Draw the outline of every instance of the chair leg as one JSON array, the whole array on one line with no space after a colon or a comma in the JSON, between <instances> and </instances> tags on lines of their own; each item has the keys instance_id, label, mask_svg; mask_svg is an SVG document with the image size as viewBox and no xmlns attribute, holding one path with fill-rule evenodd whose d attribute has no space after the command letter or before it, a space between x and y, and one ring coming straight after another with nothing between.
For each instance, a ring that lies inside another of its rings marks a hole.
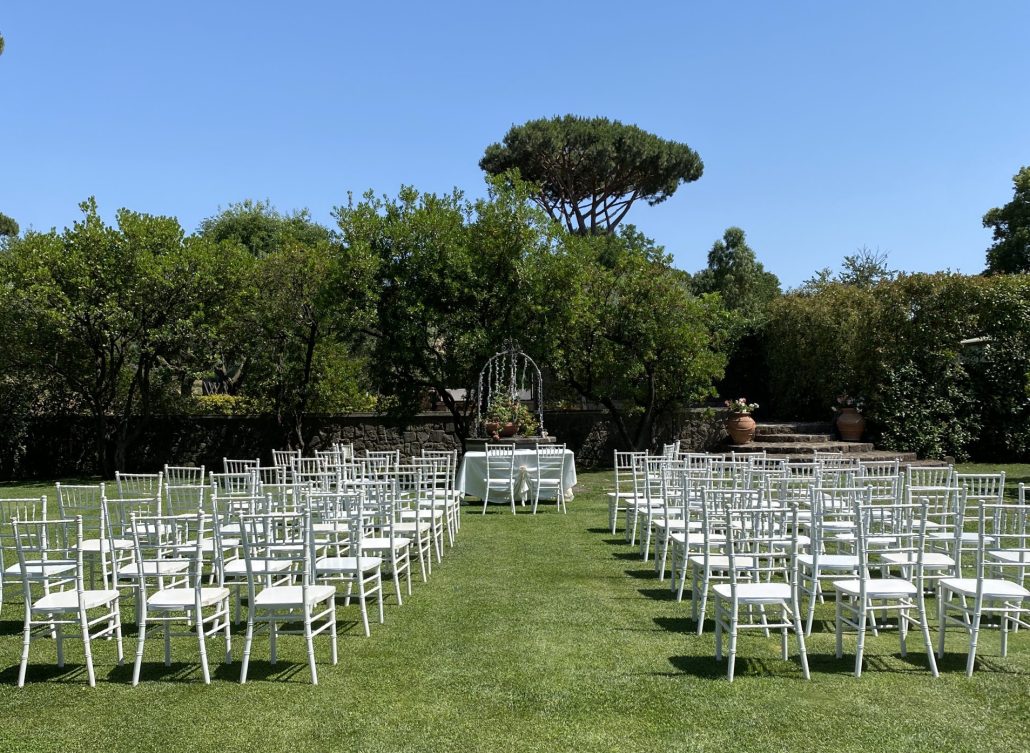
<instances>
[{"instance_id":1,"label":"chair leg","mask_svg":"<svg viewBox=\"0 0 1030 753\"><path fill-rule=\"evenodd\" d=\"M82 632L82 637L84 648L85 661L87 669L88 683L91 687L95 687L96 682L91 647L91 639L89 631L87 614L84 609L80 609L79 616L80 628Z\"/></svg>"},{"instance_id":2,"label":"chair leg","mask_svg":"<svg viewBox=\"0 0 1030 753\"><path fill-rule=\"evenodd\" d=\"M30 608L26 603L25 612L25 622L23 634L23 645L17 685L22 688L24 685L30 649L31 635Z\"/></svg>"},{"instance_id":3,"label":"chair leg","mask_svg":"<svg viewBox=\"0 0 1030 753\"><path fill-rule=\"evenodd\" d=\"M937 659L943 659L945 646L945 624L946 614L944 592L943 587L938 590L937 604L938 602L938 621L939 629Z\"/></svg>"},{"instance_id":4,"label":"chair leg","mask_svg":"<svg viewBox=\"0 0 1030 753\"><path fill-rule=\"evenodd\" d=\"M197 635L199 644L202 673L205 684L210 684L210 675L207 652L206 649L205 630L204 622L202 614L197 613L196 625Z\"/></svg>"},{"instance_id":5,"label":"chair leg","mask_svg":"<svg viewBox=\"0 0 1030 753\"><path fill-rule=\"evenodd\" d=\"M140 676L147 630L145 611L138 626L138 634L136 651L131 686L138 686Z\"/></svg>"},{"instance_id":6,"label":"chair leg","mask_svg":"<svg viewBox=\"0 0 1030 753\"><path fill-rule=\"evenodd\" d=\"M358 597L360 610L365 636L370 638L370 631L367 610L365 587L364 577L360 571L357 573L358 583ZM348 592L350 589L350 582L348 585Z\"/></svg>"},{"instance_id":7,"label":"chair leg","mask_svg":"<svg viewBox=\"0 0 1030 753\"><path fill-rule=\"evenodd\" d=\"M247 624L240 679L240 684L245 684L247 680L247 675L253 640L254 623L252 614L248 614Z\"/></svg>"},{"instance_id":8,"label":"chair leg","mask_svg":"<svg viewBox=\"0 0 1030 753\"><path fill-rule=\"evenodd\" d=\"M735 662L737 647L737 639L739 608L737 602L732 602L731 605L729 651L727 673L728 682L732 682L734 678Z\"/></svg>"},{"instance_id":9,"label":"chair leg","mask_svg":"<svg viewBox=\"0 0 1030 753\"><path fill-rule=\"evenodd\" d=\"M856 654L854 674L856 678L861 676L866 633L868 609L866 603L862 603L857 606L860 611L858 619L858 630Z\"/></svg>"},{"instance_id":10,"label":"chair leg","mask_svg":"<svg viewBox=\"0 0 1030 753\"><path fill-rule=\"evenodd\" d=\"M315 659L312 633L311 616L311 610L309 606L305 605L304 610L304 635L306 643L308 661L312 679L312 685L318 685L317 671Z\"/></svg>"},{"instance_id":11,"label":"chair leg","mask_svg":"<svg viewBox=\"0 0 1030 753\"><path fill-rule=\"evenodd\" d=\"M936 678L940 675L934 655L933 644L930 635L928 621L925 604L925 600L922 593L922 589L919 589L918 599L917 604L918 616L923 639L932 676Z\"/></svg>"},{"instance_id":12,"label":"chair leg","mask_svg":"<svg viewBox=\"0 0 1030 753\"><path fill-rule=\"evenodd\" d=\"M973 616L971 628L966 670L967 677L971 677L974 670L979 633L982 616L982 607L979 603L974 606L975 611Z\"/></svg>"}]
</instances>

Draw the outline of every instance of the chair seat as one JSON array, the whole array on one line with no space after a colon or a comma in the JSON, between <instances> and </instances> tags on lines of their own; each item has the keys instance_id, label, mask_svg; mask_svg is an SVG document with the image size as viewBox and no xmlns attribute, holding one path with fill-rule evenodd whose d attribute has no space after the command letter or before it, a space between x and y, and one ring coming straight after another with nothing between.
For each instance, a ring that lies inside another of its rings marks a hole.
<instances>
[{"instance_id":1,"label":"chair seat","mask_svg":"<svg viewBox=\"0 0 1030 753\"><path fill-rule=\"evenodd\" d=\"M444 510L433 508L420 508L417 510L409 510L401 512L401 519L405 522L409 522L414 520L427 521L431 520L435 521L443 518L445 514Z\"/></svg>"},{"instance_id":2,"label":"chair seat","mask_svg":"<svg viewBox=\"0 0 1030 753\"><path fill-rule=\"evenodd\" d=\"M405 534L422 533L429 532L432 530L429 524L422 520L402 521L394 524L393 528L395 532Z\"/></svg>"},{"instance_id":3,"label":"chair seat","mask_svg":"<svg viewBox=\"0 0 1030 753\"><path fill-rule=\"evenodd\" d=\"M362 540L362 551L391 551L391 540L387 537L367 537ZM410 539L402 537L394 537L392 549L398 551L407 548L410 544Z\"/></svg>"},{"instance_id":4,"label":"chair seat","mask_svg":"<svg viewBox=\"0 0 1030 753\"><path fill-rule=\"evenodd\" d=\"M1030 565L1030 550L1024 549L1011 549L1007 550L991 550L986 553L988 559L1001 563L1018 564L1025 564Z\"/></svg>"},{"instance_id":5,"label":"chair seat","mask_svg":"<svg viewBox=\"0 0 1030 753\"><path fill-rule=\"evenodd\" d=\"M147 560L142 563L144 576L170 576L185 573L189 568L189 562L185 560ZM120 567L117 572L118 578L131 577L139 577L139 567L137 563L132 563Z\"/></svg>"},{"instance_id":6,"label":"chair seat","mask_svg":"<svg viewBox=\"0 0 1030 753\"><path fill-rule=\"evenodd\" d=\"M33 603L31 611L45 613L68 612L78 611L78 597L75 590L69 590L45 595ZM82 595L83 604L87 610L111 604L119 598L119 591L112 589L85 590Z\"/></svg>"},{"instance_id":7,"label":"chair seat","mask_svg":"<svg viewBox=\"0 0 1030 753\"><path fill-rule=\"evenodd\" d=\"M888 598L897 598L905 596L914 596L917 592L916 586L907 580L896 578L886 578L882 579L867 579L866 593L867 597L875 599ZM861 592L861 582L858 578L849 580L833 581L833 585L837 590L852 596L859 596Z\"/></svg>"},{"instance_id":8,"label":"chair seat","mask_svg":"<svg viewBox=\"0 0 1030 753\"><path fill-rule=\"evenodd\" d=\"M729 568L729 560L728 556L722 555L710 555L708 558L708 568L718 570L725 570ZM751 557L736 557L735 567L737 570L754 568L754 562ZM689 557L689 563L697 567L704 567L706 563L704 555L697 555Z\"/></svg>"},{"instance_id":9,"label":"chair seat","mask_svg":"<svg viewBox=\"0 0 1030 753\"><path fill-rule=\"evenodd\" d=\"M820 569L835 570L855 570L858 566L858 557L854 555L836 554L819 554L818 559ZM798 562L810 568L813 566L815 558L813 554L806 553L798 555Z\"/></svg>"},{"instance_id":10,"label":"chair seat","mask_svg":"<svg viewBox=\"0 0 1030 753\"><path fill-rule=\"evenodd\" d=\"M106 539L83 539L80 543L80 547L84 553L93 553L108 552L112 551L111 546L112 541ZM128 550L134 548L134 541L127 539L113 539L114 549L118 551Z\"/></svg>"},{"instance_id":11,"label":"chair seat","mask_svg":"<svg viewBox=\"0 0 1030 753\"><path fill-rule=\"evenodd\" d=\"M682 530L674 531L670 534L670 539L676 544L700 545L705 543L705 537L703 533L687 533ZM725 543L725 536L721 534L713 534L708 537L713 544L718 544Z\"/></svg>"},{"instance_id":12,"label":"chair seat","mask_svg":"<svg viewBox=\"0 0 1030 753\"><path fill-rule=\"evenodd\" d=\"M195 608L196 596L193 588L171 588L159 590L147 598L147 608L163 611L180 610L189 610ZM222 587L206 587L200 589L200 599L201 607L211 606L229 598L230 594L229 589Z\"/></svg>"},{"instance_id":13,"label":"chair seat","mask_svg":"<svg viewBox=\"0 0 1030 753\"><path fill-rule=\"evenodd\" d=\"M984 579L983 584L983 594L985 599L1023 599L1030 598L1030 591L1016 583L1001 579ZM940 581L941 587L964 596L975 597L977 592L977 580L973 578L945 578Z\"/></svg>"},{"instance_id":14,"label":"chair seat","mask_svg":"<svg viewBox=\"0 0 1030 753\"><path fill-rule=\"evenodd\" d=\"M302 586L273 586L265 588L255 596L255 605L261 607L300 607L305 605ZM336 590L334 586L317 585L307 587L307 605L315 604L335 597Z\"/></svg>"},{"instance_id":15,"label":"chair seat","mask_svg":"<svg viewBox=\"0 0 1030 753\"><path fill-rule=\"evenodd\" d=\"M251 564L252 570L256 575L287 572L291 567L292 562L288 560L262 560L253 560ZM248 572L245 559L235 559L224 563L223 570L224 575L233 577L246 575Z\"/></svg>"},{"instance_id":16,"label":"chair seat","mask_svg":"<svg viewBox=\"0 0 1030 753\"><path fill-rule=\"evenodd\" d=\"M342 573L373 572L381 567L383 558L366 556L357 557L351 556L343 556L339 557L329 557L318 560L315 565L316 573Z\"/></svg>"},{"instance_id":17,"label":"chair seat","mask_svg":"<svg viewBox=\"0 0 1030 753\"><path fill-rule=\"evenodd\" d=\"M780 603L791 599L791 590L789 585L784 583L744 583L737 585L736 590L738 602L759 603ZM722 583L714 586L713 591L721 597L728 600L732 598L732 589L730 584Z\"/></svg>"},{"instance_id":18,"label":"chair seat","mask_svg":"<svg viewBox=\"0 0 1030 753\"><path fill-rule=\"evenodd\" d=\"M70 572L74 572L76 568L76 562L67 562L51 561L44 564L40 561L26 563L26 570L30 579L39 579L43 577L50 577ZM21 577L22 573L20 563L16 563L5 568L4 573L13 576Z\"/></svg>"},{"instance_id":19,"label":"chair seat","mask_svg":"<svg viewBox=\"0 0 1030 753\"><path fill-rule=\"evenodd\" d=\"M937 552L925 552L923 555L923 562L924 568L937 569L955 567L955 562L953 558L943 553ZM910 552L888 552L880 555L880 559L887 564L899 566L912 566L916 565L916 558L914 553Z\"/></svg>"}]
</instances>

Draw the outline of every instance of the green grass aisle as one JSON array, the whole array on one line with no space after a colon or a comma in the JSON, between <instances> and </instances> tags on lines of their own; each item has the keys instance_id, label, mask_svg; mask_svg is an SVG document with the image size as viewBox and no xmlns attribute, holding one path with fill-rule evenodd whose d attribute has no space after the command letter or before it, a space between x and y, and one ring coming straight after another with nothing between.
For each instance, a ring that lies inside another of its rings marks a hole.
<instances>
[{"instance_id":1,"label":"green grass aisle","mask_svg":"<svg viewBox=\"0 0 1030 753\"><path fill-rule=\"evenodd\" d=\"M964 677L964 636L952 633L940 680L930 678L917 636L910 637L908 660L899 657L895 633L869 639L867 669L859 681L851 677L851 657L833 658L832 605L821 606L809 648L814 680L804 683L796 660L780 661L777 639L750 633L740 640L737 681L729 686L713 656L713 635L694 636L687 603L677 604L621 536L607 533L606 473L586 473L565 517L550 504L535 517L498 506L482 517L478 507L466 507L458 543L424 585L415 577L414 593L402 608L388 602L386 626L373 625L372 639L361 636L355 605L341 611L340 665L329 667L326 643L318 647L320 686L309 685L301 639L289 636L280 642L281 662L273 668L267 661L267 638L256 642L251 683L237 685L243 631L234 636L237 661L227 667L213 663L215 679L209 688L201 684L195 640L176 640L171 670L161 664L159 639L149 643L141 686L129 687L130 667L116 668L112 642L96 642L98 688L85 687L80 648L71 647L67 669L55 669L51 644L35 642L27 688L15 689L21 619L20 594L8 592L0 623L0 750L365 751L830 750L1030 750L1030 630L1012 637L1008 659L998 657L998 631L985 631L981 662L972 680ZM136 643L131 623L125 649L131 658ZM123 600L124 615L131 621L131 599Z\"/></svg>"}]
</instances>

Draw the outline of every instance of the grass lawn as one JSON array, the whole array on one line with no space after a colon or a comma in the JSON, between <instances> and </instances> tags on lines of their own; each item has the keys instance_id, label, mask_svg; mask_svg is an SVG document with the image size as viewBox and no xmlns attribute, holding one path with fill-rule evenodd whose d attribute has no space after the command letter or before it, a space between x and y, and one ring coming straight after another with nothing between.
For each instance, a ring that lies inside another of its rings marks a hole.
<instances>
[{"instance_id":1,"label":"grass lawn","mask_svg":"<svg viewBox=\"0 0 1030 753\"><path fill-rule=\"evenodd\" d=\"M242 630L235 642L236 662L227 666L214 663L211 687L201 681L195 640L177 640L171 669L162 664L160 640L149 641L141 686L130 688L131 661L117 668L113 641L94 643L99 686L86 687L80 647L70 641L66 669L56 669L51 644L34 642L27 686L15 688L22 616L19 590L8 591L0 622L0 751L123 751L599 751L603 750L876 751L1030 750L1030 630L1012 636L1007 659L1000 658L997 630L984 631L975 676L964 676L966 635L951 632L939 680L930 678L918 634L910 635L908 659L900 658L896 633L868 638L866 667L861 680L851 676L854 639L845 642L845 659L833 658L832 603L820 606L809 649L813 681L804 682L796 658L781 662L777 639L746 632L739 642L736 682L724 680L725 665L713 660L714 635L695 636L687 602L678 605L622 537L608 533L605 490L611 473L583 473L567 517L550 505L537 516L509 514L502 505L480 517L477 507L466 507L459 539L427 584L418 583L403 608L388 602L385 626L374 625L371 640L361 635L356 606L341 609L340 665L329 667L327 643L317 646L320 686L309 685L302 638L282 638L278 665L267 663L267 639L257 640L248 685L238 685ZM135 646L131 600L125 599L128 656ZM0 487L2 494L52 492L52 486ZM1012 480L1030 480L1030 466L1006 466ZM214 658L219 654L217 639L208 645Z\"/></svg>"}]
</instances>

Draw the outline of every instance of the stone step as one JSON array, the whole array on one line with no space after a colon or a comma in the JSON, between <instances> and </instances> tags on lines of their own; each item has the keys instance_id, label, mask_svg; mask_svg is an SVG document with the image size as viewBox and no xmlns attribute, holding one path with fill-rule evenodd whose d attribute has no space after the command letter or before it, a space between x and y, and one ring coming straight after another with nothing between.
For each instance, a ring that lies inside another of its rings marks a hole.
<instances>
[{"instance_id":1,"label":"stone step","mask_svg":"<svg viewBox=\"0 0 1030 753\"><path fill-rule=\"evenodd\" d=\"M781 433L756 433L754 441L758 443L798 443L821 442L823 443L835 441L833 435L828 433L824 434L803 434Z\"/></svg>"},{"instance_id":2,"label":"stone step","mask_svg":"<svg viewBox=\"0 0 1030 753\"><path fill-rule=\"evenodd\" d=\"M769 423L759 422L756 427L756 436L767 434L830 434L833 430L832 424L825 422L771 422Z\"/></svg>"},{"instance_id":3,"label":"stone step","mask_svg":"<svg viewBox=\"0 0 1030 753\"><path fill-rule=\"evenodd\" d=\"M754 442L742 447L752 447L756 450L763 450L772 455L799 455L812 454L817 451L821 451L850 453L868 452L875 449L873 443L857 442L815 441L811 442Z\"/></svg>"}]
</instances>

